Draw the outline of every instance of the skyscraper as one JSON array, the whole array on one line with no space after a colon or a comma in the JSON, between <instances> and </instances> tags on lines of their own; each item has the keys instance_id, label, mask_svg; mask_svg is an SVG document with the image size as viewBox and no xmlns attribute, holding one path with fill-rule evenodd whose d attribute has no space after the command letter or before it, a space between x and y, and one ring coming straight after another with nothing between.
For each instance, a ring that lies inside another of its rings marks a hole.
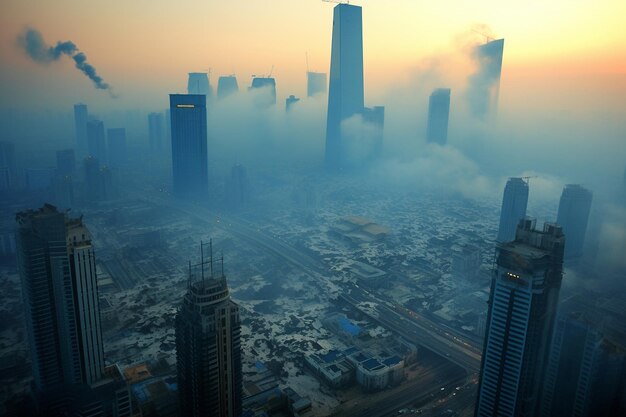
<instances>
[{"instance_id":1,"label":"skyscraper","mask_svg":"<svg viewBox=\"0 0 626 417\"><path fill-rule=\"evenodd\" d=\"M108 141L107 145L108 153L108 162L113 167L119 167L123 165L127 162L126 131L126 128L109 128L107 131Z\"/></svg>"},{"instance_id":2,"label":"skyscraper","mask_svg":"<svg viewBox=\"0 0 626 417\"><path fill-rule=\"evenodd\" d=\"M290 95L286 100L286 106L285 108L287 112L289 111L292 106L300 100L300 99L294 96L295 95Z\"/></svg>"},{"instance_id":3,"label":"skyscraper","mask_svg":"<svg viewBox=\"0 0 626 417\"><path fill-rule=\"evenodd\" d=\"M276 83L274 78L268 77L254 77L251 84L250 91L258 90L262 91L254 98L255 106L262 108L267 108L272 106L276 104Z\"/></svg>"},{"instance_id":4,"label":"skyscraper","mask_svg":"<svg viewBox=\"0 0 626 417\"><path fill-rule=\"evenodd\" d=\"M202 95L185 95L171 94L170 99L172 149L173 193L179 197L201 199L206 197L208 190L207 131L206 97Z\"/></svg>"},{"instance_id":5,"label":"skyscraper","mask_svg":"<svg viewBox=\"0 0 626 417\"><path fill-rule=\"evenodd\" d=\"M557 223L562 227L567 239L567 245L565 249L565 259L571 259L582 256L584 243L592 200L592 193L588 190L579 185L573 184L569 184L564 187L561 197L557 217Z\"/></svg>"},{"instance_id":6,"label":"skyscraper","mask_svg":"<svg viewBox=\"0 0 626 417\"><path fill-rule=\"evenodd\" d=\"M104 125L102 121L94 119L88 121L86 126L87 132L88 155L95 157L101 163L106 163L106 149Z\"/></svg>"},{"instance_id":7,"label":"skyscraper","mask_svg":"<svg viewBox=\"0 0 626 417\"><path fill-rule=\"evenodd\" d=\"M330 75L325 153L325 162L328 169L333 170L338 170L342 168L344 156L341 127L342 122L354 115L362 112L364 107L362 16L362 7L346 4L339 4L334 7Z\"/></svg>"},{"instance_id":8,"label":"skyscraper","mask_svg":"<svg viewBox=\"0 0 626 417\"><path fill-rule=\"evenodd\" d=\"M220 76L218 80L217 95L218 99L222 99L227 97L238 92L239 90L237 80L233 74L229 76Z\"/></svg>"},{"instance_id":9,"label":"skyscraper","mask_svg":"<svg viewBox=\"0 0 626 417\"><path fill-rule=\"evenodd\" d=\"M563 275L562 268L565 238L560 227L546 222L542 231L535 230L535 220L525 218L518 226L515 241L498 244L496 248L496 266L492 278L486 331L482 359L478 396L475 415L479 417L506 416L534 416L538 412L539 402L545 367L547 363L552 332L555 319L559 292Z\"/></svg>"},{"instance_id":10,"label":"skyscraper","mask_svg":"<svg viewBox=\"0 0 626 417\"><path fill-rule=\"evenodd\" d=\"M32 361L35 395L44 416L51 410L63 410L73 416L81 408L93 408L94 404L101 408L123 408L124 412L115 415L130 415L130 404L128 400L128 390L117 382L113 384L113 391L126 394L125 399L107 398L108 404L103 405L104 398L99 398L100 388L107 377L105 366L101 331L95 257L89 231L83 223L81 218L70 218L47 203L40 209L20 212L16 216L18 227L16 234L18 261L23 290L24 307Z\"/></svg>"},{"instance_id":11,"label":"skyscraper","mask_svg":"<svg viewBox=\"0 0 626 417\"><path fill-rule=\"evenodd\" d=\"M317 95L321 95L327 92L327 73L322 73L307 71L307 97L313 97Z\"/></svg>"},{"instance_id":12,"label":"skyscraper","mask_svg":"<svg viewBox=\"0 0 626 417\"><path fill-rule=\"evenodd\" d=\"M203 255L199 264L189 267L189 280L188 289L176 318L176 348L178 385L181 415L188 417L214 416L231 417L240 416L242 411L242 380L239 308L230 298L222 261L220 271L214 263L211 249L210 260L205 260Z\"/></svg>"},{"instance_id":13,"label":"skyscraper","mask_svg":"<svg viewBox=\"0 0 626 417\"><path fill-rule=\"evenodd\" d=\"M162 150L163 134L163 114L154 112L149 114L148 118L149 136L149 143L150 151L154 154L158 154Z\"/></svg>"},{"instance_id":14,"label":"skyscraper","mask_svg":"<svg viewBox=\"0 0 626 417\"><path fill-rule=\"evenodd\" d=\"M188 82L188 86L187 90L188 94L205 95L207 100L211 98L212 94L212 90L209 82L208 73L189 73Z\"/></svg>"},{"instance_id":15,"label":"skyscraper","mask_svg":"<svg viewBox=\"0 0 626 417\"><path fill-rule=\"evenodd\" d=\"M475 48L474 52L474 56L477 66L477 72L470 77L468 85L468 97L470 101L470 111L477 118L485 120L493 116L497 113L503 57L503 53L504 39L498 39L486 43Z\"/></svg>"},{"instance_id":16,"label":"skyscraper","mask_svg":"<svg viewBox=\"0 0 626 417\"><path fill-rule=\"evenodd\" d=\"M74 120L75 124L76 146L77 153L81 156L85 155L87 151L87 124L89 116L87 106L84 104L74 104Z\"/></svg>"},{"instance_id":17,"label":"skyscraper","mask_svg":"<svg viewBox=\"0 0 626 417\"><path fill-rule=\"evenodd\" d=\"M514 240L517 226L520 220L526 216L526 211L527 207L529 190L528 183L521 178L509 178L505 187L503 196L497 240L499 242L506 242Z\"/></svg>"},{"instance_id":18,"label":"skyscraper","mask_svg":"<svg viewBox=\"0 0 626 417\"><path fill-rule=\"evenodd\" d=\"M429 99L429 105L427 129L427 141L433 143L437 143L441 145L445 145L447 141L450 104L450 88L439 88L434 90Z\"/></svg>"},{"instance_id":19,"label":"skyscraper","mask_svg":"<svg viewBox=\"0 0 626 417\"><path fill-rule=\"evenodd\" d=\"M369 154L368 156L370 161L381 157L383 149L384 126L385 106L375 106L372 108L364 108L362 113L364 122L366 124L365 128L370 133L371 139Z\"/></svg>"},{"instance_id":20,"label":"skyscraper","mask_svg":"<svg viewBox=\"0 0 626 417\"><path fill-rule=\"evenodd\" d=\"M607 336L600 330L602 325L601 319L596 312L577 312L558 318L555 328L542 396L541 417L603 417L618 416L620 390L626 379L626 348L617 342L618 338Z\"/></svg>"}]
</instances>

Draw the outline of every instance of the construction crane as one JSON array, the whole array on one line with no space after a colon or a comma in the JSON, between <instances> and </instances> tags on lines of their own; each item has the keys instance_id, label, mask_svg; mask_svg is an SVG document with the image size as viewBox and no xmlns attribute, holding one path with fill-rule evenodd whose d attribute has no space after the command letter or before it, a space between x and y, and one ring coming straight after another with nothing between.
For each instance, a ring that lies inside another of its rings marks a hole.
<instances>
[{"instance_id":1,"label":"construction crane","mask_svg":"<svg viewBox=\"0 0 626 417\"><path fill-rule=\"evenodd\" d=\"M473 29L472 28L472 32L476 33L484 37L485 39L485 43L488 43L494 40L495 38L491 35L485 32ZM322 0L325 1L327 0Z\"/></svg>"},{"instance_id":2,"label":"construction crane","mask_svg":"<svg viewBox=\"0 0 626 417\"><path fill-rule=\"evenodd\" d=\"M339 0L321 0L324 2L339 4L350 4L349 0L345 1L346 2Z\"/></svg>"}]
</instances>

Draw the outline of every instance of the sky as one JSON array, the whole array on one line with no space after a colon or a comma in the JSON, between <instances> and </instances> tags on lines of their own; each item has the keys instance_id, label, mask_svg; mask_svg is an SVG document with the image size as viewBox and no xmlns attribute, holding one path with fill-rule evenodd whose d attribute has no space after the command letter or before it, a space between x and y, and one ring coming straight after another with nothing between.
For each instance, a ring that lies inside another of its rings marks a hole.
<instances>
[{"instance_id":1,"label":"sky","mask_svg":"<svg viewBox=\"0 0 626 417\"><path fill-rule=\"evenodd\" d=\"M328 72L333 4L315 0L231 0L227 1L163 0L96 0L18 1L0 0L0 78L3 88L0 103L1 108L47 108L82 101L101 107L162 108L166 106L168 93L185 91L187 72L210 70L213 85L220 74L237 74L240 86L248 86L252 75L274 75L277 79L279 98L305 94L306 55L310 70ZM626 27L623 23L626 7L624 0L554 0L549 2L534 0L524 2L443 0L436 2L409 0L352 2L363 7L364 62L367 104L377 104L403 82L410 82L424 67L437 62L451 72L468 70L449 58L464 49L469 41L480 41L483 36L471 30L484 24L493 36L505 38L502 101L525 102L536 100L552 102L568 109L626 105ZM70 40L80 48L105 81L112 85L118 100L92 87L89 81L73 68L69 58L43 66L31 61L17 46L16 37L27 27L38 29L49 44ZM534 94L529 101L528 92L531 86Z\"/></svg>"}]
</instances>

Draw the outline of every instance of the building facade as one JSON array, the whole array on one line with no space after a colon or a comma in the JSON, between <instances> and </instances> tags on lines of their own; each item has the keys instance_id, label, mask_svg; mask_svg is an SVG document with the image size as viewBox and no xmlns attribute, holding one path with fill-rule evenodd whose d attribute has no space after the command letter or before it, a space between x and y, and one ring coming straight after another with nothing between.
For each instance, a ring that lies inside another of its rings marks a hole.
<instances>
[{"instance_id":1,"label":"building facade","mask_svg":"<svg viewBox=\"0 0 626 417\"><path fill-rule=\"evenodd\" d=\"M499 242L508 242L515 239L516 229L519 223L526 215L529 189L528 184L523 178L509 178L505 187L503 196L497 240Z\"/></svg>"},{"instance_id":2,"label":"building facade","mask_svg":"<svg viewBox=\"0 0 626 417\"><path fill-rule=\"evenodd\" d=\"M239 89L236 77L233 75L228 76L220 76L218 80L217 94L217 98L222 99L239 92Z\"/></svg>"},{"instance_id":3,"label":"building facade","mask_svg":"<svg viewBox=\"0 0 626 417\"><path fill-rule=\"evenodd\" d=\"M76 147L77 153L80 157L86 155L87 151L87 124L89 116L87 105L78 103L74 105L74 113L75 131Z\"/></svg>"},{"instance_id":4,"label":"building facade","mask_svg":"<svg viewBox=\"0 0 626 417\"><path fill-rule=\"evenodd\" d=\"M562 227L567 239L567 245L565 249L565 259L579 258L583 255L584 243L592 201L592 192L579 185L573 184L569 184L564 187L560 200L557 217L557 223Z\"/></svg>"},{"instance_id":5,"label":"building facade","mask_svg":"<svg viewBox=\"0 0 626 417\"><path fill-rule=\"evenodd\" d=\"M565 239L561 229L557 225L546 223L542 231L535 230L535 221L527 218L521 221L514 241L498 244L496 248L496 266L493 273L480 376L479 388L475 415L479 417L506 416L534 416L538 412L545 367L548 361L549 349L556 313L559 292L563 273L562 268Z\"/></svg>"},{"instance_id":6,"label":"building facade","mask_svg":"<svg viewBox=\"0 0 626 417\"><path fill-rule=\"evenodd\" d=\"M321 95L326 94L327 90L327 73L322 73L307 71L307 97L313 97L317 95Z\"/></svg>"},{"instance_id":7,"label":"building facade","mask_svg":"<svg viewBox=\"0 0 626 417\"><path fill-rule=\"evenodd\" d=\"M94 119L88 121L86 126L87 136L87 149L88 155L96 158L102 164L106 164L107 158L105 138L104 122Z\"/></svg>"},{"instance_id":8,"label":"building facade","mask_svg":"<svg viewBox=\"0 0 626 417\"><path fill-rule=\"evenodd\" d=\"M447 143L450 103L450 88L439 88L434 90L429 99L429 106L427 128L427 141L431 143L437 143L442 146Z\"/></svg>"},{"instance_id":9,"label":"building facade","mask_svg":"<svg viewBox=\"0 0 626 417\"><path fill-rule=\"evenodd\" d=\"M207 126L206 100L204 95L185 95L171 94L170 100L173 184L174 195L181 198L205 199L208 192Z\"/></svg>"}]
</instances>

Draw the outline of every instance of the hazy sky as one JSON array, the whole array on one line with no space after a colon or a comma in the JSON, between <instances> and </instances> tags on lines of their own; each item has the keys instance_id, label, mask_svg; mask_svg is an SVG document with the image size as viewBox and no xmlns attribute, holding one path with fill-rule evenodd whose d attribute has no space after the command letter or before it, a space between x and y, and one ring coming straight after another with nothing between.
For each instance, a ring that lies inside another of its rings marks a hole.
<instances>
[{"instance_id":1,"label":"hazy sky","mask_svg":"<svg viewBox=\"0 0 626 417\"><path fill-rule=\"evenodd\" d=\"M315 0L131 0L92 0L18 1L0 0L0 80L3 85L0 106L5 107L49 107L83 101L103 108L112 106L164 108L169 92L184 92L186 85L186 72L212 69L214 87L218 75L235 73L241 88L249 85L251 74L268 74L273 65L280 98L290 94L304 95L307 51L311 70L328 72L333 4ZM353 2L363 7L365 81L367 104L380 101L394 84L407 80L427 62L438 59L446 64L445 57L460 50L469 37L482 38L469 29L477 24L487 24L496 36L505 38L502 100L524 94L532 86L537 99L571 102L584 97L588 107L601 102L623 106L626 87L626 2L622 0L530 0L525 2L444 0L438 1L396 0ZM60 40L72 40L87 56L89 61L121 97L114 101L104 92L95 90L87 79L74 69L69 58L44 66L30 61L16 46L16 37L27 25L40 30L48 43L53 44Z\"/></svg>"}]
</instances>

